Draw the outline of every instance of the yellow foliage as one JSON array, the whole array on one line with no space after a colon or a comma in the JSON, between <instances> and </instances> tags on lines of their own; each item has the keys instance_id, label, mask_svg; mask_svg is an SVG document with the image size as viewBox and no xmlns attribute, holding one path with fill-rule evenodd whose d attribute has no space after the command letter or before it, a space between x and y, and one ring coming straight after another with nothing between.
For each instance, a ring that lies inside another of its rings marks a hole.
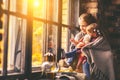
<instances>
[{"instance_id":1,"label":"yellow foliage","mask_svg":"<svg viewBox=\"0 0 120 80\"><path fill-rule=\"evenodd\" d=\"M32 65L35 66L40 65L42 62L42 57L41 53L33 53L32 58Z\"/></svg>"}]
</instances>

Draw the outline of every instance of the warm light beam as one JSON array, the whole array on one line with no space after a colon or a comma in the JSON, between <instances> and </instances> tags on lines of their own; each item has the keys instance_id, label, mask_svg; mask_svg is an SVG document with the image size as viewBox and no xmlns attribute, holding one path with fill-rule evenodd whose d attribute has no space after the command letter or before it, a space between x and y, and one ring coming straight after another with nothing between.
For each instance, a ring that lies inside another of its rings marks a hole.
<instances>
[{"instance_id":1,"label":"warm light beam","mask_svg":"<svg viewBox=\"0 0 120 80\"><path fill-rule=\"evenodd\" d=\"M35 7L39 7L40 3L39 4L39 0L34 0L34 4L33 2L34 6Z\"/></svg>"}]
</instances>

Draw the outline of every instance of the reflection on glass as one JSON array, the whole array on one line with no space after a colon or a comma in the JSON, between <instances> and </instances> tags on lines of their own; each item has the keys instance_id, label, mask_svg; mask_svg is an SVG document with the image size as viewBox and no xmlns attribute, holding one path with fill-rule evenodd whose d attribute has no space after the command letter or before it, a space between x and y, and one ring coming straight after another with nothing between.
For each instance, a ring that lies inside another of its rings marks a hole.
<instances>
[{"instance_id":1,"label":"reflection on glass","mask_svg":"<svg viewBox=\"0 0 120 80\"><path fill-rule=\"evenodd\" d=\"M33 36L32 40L33 38L32 43L32 66L40 66L41 62L42 64L42 60L43 58L42 59L43 52L42 54L42 49L43 45L42 47L43 43L43 23L42 22L34 21L33 22L33 35L31 36Z\"/></svg>"},{"instance_id":2,"label":"reflection on glass","mask_svg":"<svg viewBox=\"0 0 120 80\"><path fill-rule=\"evenodd\" d=\"M58 34L57 30L58 32L57 28L59 28L57 26L48 24L47 27L46 32L47 30L47 34L46 39L47 39L46 44L47 42L46 47L46 51L44 55L44 60L43 64L50 63L48 65L50 66L48 70L50 72L51 71L55 71L56 64L57 60L56 56L57 44L57 32Z\"/></svg>"},{"instance_id":3,"label":"reflection on glass","mask_svg":"<svg viewBox=\"0 0 120 80\"><path fill-rule=\"evenodd\" d=\"M49 48L53 48L53 52L56 56L56 51L55 53L56 49L57 45L56 46L57 42L57 32L58 34L57 29L58 29L57 26L51 25L46 26L49 28L47 28L48 30L47 29L48 35L47 34L48 37L48 46L47 44L48 49L47 49L49 52Z\"/></svg>"}]
</instances>

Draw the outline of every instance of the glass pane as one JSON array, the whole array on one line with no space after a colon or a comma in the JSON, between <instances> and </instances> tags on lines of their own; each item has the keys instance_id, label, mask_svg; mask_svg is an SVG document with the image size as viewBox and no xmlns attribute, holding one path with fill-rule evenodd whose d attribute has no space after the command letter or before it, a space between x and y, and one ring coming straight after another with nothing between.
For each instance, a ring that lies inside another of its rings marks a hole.
<instances>
[{"instance_id":1,"label":"glass pane","mask_svg":"<svg viewBox=\"0 0 120 80\"><path fill-rule=\"evenodd\" d=\"M62 27L62 47L65 51L66 53L68 49L68 28L64 27Z\"/></svg>"},{"instance_id":2,"label":"glass pane","mask_svg":"<svg viewBox=\"0 0 120 80\"><path fill-rule=\"evenodd\" d=\"M46 45L46 51L44 55L44 63L43 61L42 65L45 65L43 64L47 62L49 66L50 64L51 68L46 69L48 70L50 69L50 71L54 71L55 69L55 64L57 61L57 57L56 59L57 55L56 57L57 43L57 37L58 33L57 30L58 32L58 27L57 26L48 24L47 27L47 35L46 40L47 38Z\"/></svg>"},{"instance_id":3,"label":"glass pane","mask_svg":"<svg viewBox=\"0 0 120 80\"><path fill-rule=\"evenodd\" d=\"M56 22L58 22L58 0L52 0L54 1L52 5L53 5L53 9L52 7L53 11L52 17L53 19L52 20Z\"/></svg>"},{"instance_id":4,"label":"glass pane","mask_svg":"<svg viewBox=\"0 0 120 80\"><path fill-rule=\"evenodd\" d=\"M8 44L8 62L7 66L8 64L8 69L9 71L14 70L13 72L21 72L21 71L23 72L24 67L25 53L25 45L26 35L25 37L26 33L26 20L24 19L13 16L10 16L9 23L9 33L8 37L9 35Z\"/></svg>"},{"instance_id":5,"label":"glass pane","mask_svg":"<svg viewBox=\"0 0 120 80\"><path fill-rule=\"evenodd\" d=\"M64 24L68 24L68 20L69 14L68 12L69 8L69 0L62 0L62 23Z\"/></svg>"},{"instance_id":6,"label":"glass pane","mask_svg":"<svg viewBox=\"0 0 120 80\"><path fill-rule=\"evenodd\" d=\"M33 8L34 6L33 11L34 9L33 13L33 16L39 18L46 19L52 21L58 21L58 0L34 0L33 3Z\"/></svg>"},{"instance_id":7,"label":"glass pane","mask_svg":"<svg viewBox=\"0 0 120 80\"><path fill-rule=\"evenodd\" d=\"M46 8L47 12L46 13L46 19L48 20L57 22L58 20L58 0L47 0L47 1L46 5L47 3Z\"/></svg>"},{"instance_id":8,"label":"glass pane","mask_svg":"<svg viewBox=\"0 0 120 80\"><path fill-rule=\"evenodd\" d=\"M33 35L31 36L33 36L32 40L33 38L32 43L32 67L40 66L41 62L42 64L43 56L42 58L43 54L43 31L44 23L36 21L33 21Z\"/></svg>"},{"instance_id":9,"label":"glass pane","mask_svg":"<svg viewBox=\"0 0 120 80\"><path fill-rule=\"evenodd\" d=\"M17 12L25 14L27 14L27 0L10 0L10 11Z\"/></svg>"},{"instance_id":10,"label":"glass pane","mask_svg":"<svg viewBox=\"0 0 120 80\"><path fill-rule=\"evenodd\" d=\"M2 8L4 9L8 9L8 0L3 0L3 3Z\"/></svg>"},{"instance_id":11,"label":"glass pane","mask_svg":"<svg viewBox=\"0 0 120 80\"><path fill-rule=\"evenodd\" d=\"M58 35L57 28L58 30L57 26L53 25L49 25L47 26L48 28L47 32L48 30L48 36L47 34L48 38L47 36L48 41L47 44L48 42L47 47L47 52L51 52L55 55L56 55L57 41L57 33ZM53 51L50 50L52 47Z\"/></svg>"},{"instance_id":12,"label":"glass pane","mask_svg":"<svg viewBox=\"0 0 120 80\"><path fill-rule=\"evenodd\" d=\"M33 16L39 18L45 18L46 14L46 0L34 0L33 3Z\"/></svg>"}]
</instances>

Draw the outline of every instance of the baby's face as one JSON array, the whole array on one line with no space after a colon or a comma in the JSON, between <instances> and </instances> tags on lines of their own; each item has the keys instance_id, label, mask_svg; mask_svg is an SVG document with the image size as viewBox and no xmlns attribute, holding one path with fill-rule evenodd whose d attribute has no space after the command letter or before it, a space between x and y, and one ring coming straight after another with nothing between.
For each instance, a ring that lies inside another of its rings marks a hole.
<instances>
[{"instance_id":1,"label":"baby's face","mask_svg":"<svg viewBox=\"0 0 120 80\"><path fill-rule=\"evenodd\" d=\"M86 30L86 33L92 37L97 37L97 33L92 30L90 32L87 28Z\"/></svg>"},{"instance_id":2,"label":"baby's face","mask_svg":"<svg viewBox=\"0 0 120 80\"><path fill-rule=\"evenodd\" d=\"M91 23L93 24L88 25L86 29L86 33L93 37L97 37L97 33L96 30L97 24L95 23Z\"/></svg>"},{"instance_id":3,"label":"baby's face","mask_svg":"<svg viewBox=\"0 0 120 80\"><path fill-rule=\"evenodd\" d=\"M87 30L86 29L86 33L91 36L94 34L92 33Z\"/></svg>"}]
</instances>

